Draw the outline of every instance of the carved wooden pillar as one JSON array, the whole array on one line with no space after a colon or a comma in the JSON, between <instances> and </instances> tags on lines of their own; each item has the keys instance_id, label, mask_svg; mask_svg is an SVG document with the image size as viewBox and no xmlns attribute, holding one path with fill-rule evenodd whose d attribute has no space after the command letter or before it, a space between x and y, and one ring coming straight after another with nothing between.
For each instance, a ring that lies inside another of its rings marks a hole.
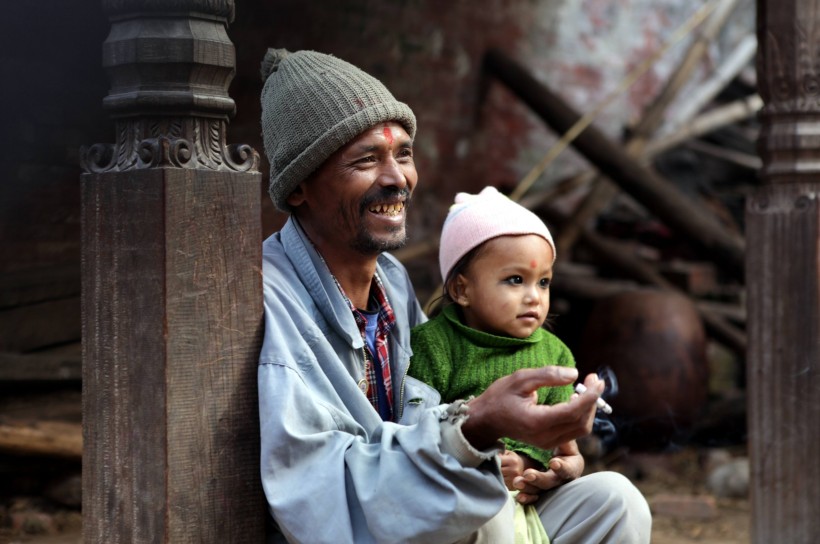
<instances>
[{"instance_id":1,"label":"carved wooden pillar","mask_svg":"<svg viewBox=\"0 0 820 544\"><path fill-rule=\"evenodd\" d=\"M820 195L820 13L820 0L758 0L758 84L765 103L759 147L763 159L762 186L747 202L747 275L749 320L748 383L749 422L752 475L752 535L755 543L787 542L797 544L815 542L820 534L820 389Z\"/></svg>"},{"instance_id":2,"label":"carved wooden pillar","mask_svg":"<svg viewBox=\"0 0 820 544\"><path fill-rule=\"evenodd\" d=\"M227 146L224 132L235 107L226 91L234 74L235 53L226 31L234 10L233 0L103 0L112 27L103 47L103 63L112 85L104 104L116 123L115 143L93 145L83 151L82 200L83 403L84 417L83 502L84 539L89 543L199 543L262 542L264 537L265 506L259 480L256 372L262 322L260 192L257 153L248 146Z\"/></svg>"}]
</instances>

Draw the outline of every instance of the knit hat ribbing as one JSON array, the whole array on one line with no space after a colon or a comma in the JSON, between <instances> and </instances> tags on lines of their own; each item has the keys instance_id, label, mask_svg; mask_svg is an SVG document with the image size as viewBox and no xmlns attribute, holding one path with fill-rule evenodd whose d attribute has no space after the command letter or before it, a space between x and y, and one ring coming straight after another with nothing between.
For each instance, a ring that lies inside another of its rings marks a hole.
<instances>
[{"instance_id":1,"label":"knit hat ribbing","mask_svg":"<svg viewBox=\"0 0 820 544\"><path fill-rule=\"evenodd\" d=\"M403 125L411 139L415 137L416 119L409 106L396 100L383 84L357 67L333 56L313 51L289 52L283 49L269 49L262 64L262 76L265 81L261 99L262 110L261 121L265 151L271 166L269 193L276 207L283 211L290 211L286 200L292 191L336 151L365 130L384 122L395 121Z\"/></svg>"},{"instance_id":2,"label":"knit hat ribbing","mask_svg":"<svg viewBox=\"0 0 820 544\"><path fill-rule=\"evenodd\" d=\"M472 249L489 240L500 236L533 234L543 237L553 249L553 263L556 256L556 248L552 237L547 227L537 215L499 192L493 187L486 187L478 194L458 193L445 221L442 230L439 252L439 261L442 280L446 282L453 267Z\"/></svg>"}]
</instances>

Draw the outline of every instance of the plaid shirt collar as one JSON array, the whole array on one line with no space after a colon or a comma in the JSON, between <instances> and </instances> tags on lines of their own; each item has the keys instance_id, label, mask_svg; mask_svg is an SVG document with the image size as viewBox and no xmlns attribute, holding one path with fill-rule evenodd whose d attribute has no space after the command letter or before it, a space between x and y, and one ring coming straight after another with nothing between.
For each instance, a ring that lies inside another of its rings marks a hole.
<instances>
[{"instance_id":1,"label":"plaid shirt collar","mask_svg":"<svg viewBox=\"0 0 820 544\"><path fill-rule=\"evenodd\" d=\"M378 275L375 274L371 285L369 309L377 312L377 325L374 344L376 353L371 353L366 340L366 333L367 317L353 305L334 275L334 280L352 313L362 336L364 342L363 351L365 362L365 379L360 382L360 386L377 412L381 414L384 420L393 420L393 391L389 360L388 337L395 324L395 315L387 298L385 289ZM379 410L378 383L379 376L384 386L387 406L383 410Z\"/></svg>"}]
</instances>

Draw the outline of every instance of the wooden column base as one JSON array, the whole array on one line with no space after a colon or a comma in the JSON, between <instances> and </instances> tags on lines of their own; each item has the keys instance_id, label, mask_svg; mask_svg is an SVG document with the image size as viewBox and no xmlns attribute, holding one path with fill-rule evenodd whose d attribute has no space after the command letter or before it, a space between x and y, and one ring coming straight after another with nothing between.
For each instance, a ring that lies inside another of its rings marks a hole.
<instances>
[{"instance_id":1,"label":"wooden column base","mask_svg":"<svg viewBox=\"0 0 820 544\"><path fill-rule=\"evenodd\" d=\"M814 542L820 534L820 432L820 403L817 399L820 392L820 297L818 291L820 249L818 245L820 218L817 196L820 192L820 184L809 183L767 185L747 201L746 231L748 239L755 241L747 253L748 323L748 422L752 477L752 530L754 542Z\"/></svg>"},{"instance_id":2,"label":"wooden column base","mask_svg":"<svg viewBox=\"0 0 820 544\"><path fill-rule=\"evenodd\" d=\"M260 175L177 168L151 169L82 175L83 267L83 409L84 413L83 508L85 541L105 543L263 542L265 506L258 471L259 439L256 375L262 328L260 192Z\"/></svg>"}]
</instances>

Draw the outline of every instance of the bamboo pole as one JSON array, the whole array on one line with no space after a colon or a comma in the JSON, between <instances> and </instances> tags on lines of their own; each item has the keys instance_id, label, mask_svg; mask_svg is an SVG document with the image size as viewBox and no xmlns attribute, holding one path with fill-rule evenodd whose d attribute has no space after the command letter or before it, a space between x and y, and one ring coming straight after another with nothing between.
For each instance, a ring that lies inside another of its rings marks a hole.
<instances>
[{"instance_id":1,"label":"bamboo pole","mask_svg":"<svg viewBox=\"0 0 820 544\"><path fill-rule=\"evenodd\" d=\"M745 168L757 171L762 167L762 161L759 156L725 148L705 142L696 140L692 140L686 144L689 148L725 161L731 162Z\"/></svg>"},{"instance_id":2,"label":"bamboo pole","mask_svg":"<svg viewBox=\"0 0 820 544\"><path fill-rule=\"evenodd\" d=\"M716 108L704 113L681 126L672 133L655 139L648 143L644 151L644 162L648 162L652 157L680 144L721 128L747 119L757 114L763 106L763 102L759 95L755 94L750 96Z\"/></svg>"},{"instance_id":3,"label":"bamboo pole","mask_svg":"<svg viewBox=\"0 0 820 544\"><path fill-rule=\"evenodd\" d=\"M700 112L747 66L753 61L757 46L757 39L753 33L743 38L708 80L698 86L677 111L667 118L666 128L673 130Z\"/></svg>"}]
</instances>

